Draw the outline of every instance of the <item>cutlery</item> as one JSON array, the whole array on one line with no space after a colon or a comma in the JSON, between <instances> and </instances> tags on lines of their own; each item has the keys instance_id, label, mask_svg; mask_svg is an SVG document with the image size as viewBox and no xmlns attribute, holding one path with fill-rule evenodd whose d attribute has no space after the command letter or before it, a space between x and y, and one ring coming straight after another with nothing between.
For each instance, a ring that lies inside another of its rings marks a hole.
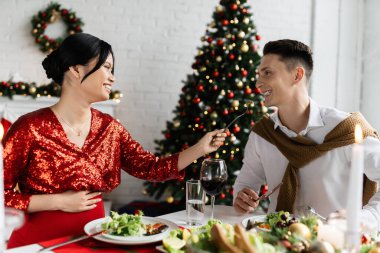
<instances>
[{"instance_id":1,"label":"cutlery","mask_svg":"<svg viewBox=\"0 0 380 253\"><path fill-rule=\"evenodd\" d=\"M319 218L324 221L327 221L327 218L323 216L316 212L316 211L313 207L309 206L307 206L307 211L308 211Z\"/></svg>"},{"instance_id":2,"label":"cutlery","mask_svg":"<svg viewBox=\"0 0 380 253\"><path fill-rule=\"evenodd\" d=\"M269 197L271 195L277 190L280 188L283 183L282 181L281 183L280 183L267 194L264 194L257 199L253 201L257 202Z\"/></svg>"},{"instance_id":3,"label":"cutlery","mask_svg":"<svg viewBox=\"0 0 380 253\"><path fill-rule=\"evenodd\" d=\"M99 235L107 231L105 230L103 230L89 235L85 235L69 240L65 242L60 243L44 248L41 249L37 252L39 253L48 252L52 250L53 249L76 242L86 239L91 238L95 236Z\"/></svg>"},{"instance_id":4,"label":"cutlery","mask_svg":"<svg viewBox=\"0 0 380 253\"><path fill-rule=\"evenodd\" d=\"M249 109L249 104L250 106L253 102L254 101L249 101L245 104L246 108L245 112L241 114L236 117L224 128L224 132L228 130L230 126L240 118L243 116L247 113Z\"/></svg>"}]
</instances>

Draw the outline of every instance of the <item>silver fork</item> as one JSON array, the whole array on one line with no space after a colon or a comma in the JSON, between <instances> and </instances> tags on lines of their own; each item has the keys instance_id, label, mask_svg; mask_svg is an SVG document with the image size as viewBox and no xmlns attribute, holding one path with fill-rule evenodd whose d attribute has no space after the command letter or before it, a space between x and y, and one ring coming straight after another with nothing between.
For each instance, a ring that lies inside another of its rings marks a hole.
<instances>
[{"instance_id":1,"label":"silver fork","mask_svg":"<svg viewBox=\"0 0 380 253\"><path fill-rule=\"evenodd\" d=\"M245 109L244 113L241 114L236 117L224 128L224 132L226 132L233 123L236 122L236 121L247 113L249 109L249 104L250 106L253 102L254 101L250 101L245 104L246 108L246 111Z\"/></svg>"}]
</instances>

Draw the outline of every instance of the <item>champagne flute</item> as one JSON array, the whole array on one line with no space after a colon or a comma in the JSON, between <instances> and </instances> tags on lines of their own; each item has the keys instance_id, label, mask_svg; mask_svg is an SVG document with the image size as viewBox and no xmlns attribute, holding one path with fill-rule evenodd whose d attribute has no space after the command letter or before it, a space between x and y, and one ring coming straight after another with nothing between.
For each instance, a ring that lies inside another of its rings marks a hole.
<instances>
[{"instance_id":1,"label":"champagne flute","mask_svg":"<svg viewBox=\"0 0 380 253\"><path fill-rule=\"evenodd\" d=\"M211 196L211 219L215 218L213 214L214 210L215 195L220 194L224 187L227 181L227 167L225 161L222 159L214 159L210 158L203 161L200 173L200 178L201 184L206 193Z\"/></svg>"}]
</instances>

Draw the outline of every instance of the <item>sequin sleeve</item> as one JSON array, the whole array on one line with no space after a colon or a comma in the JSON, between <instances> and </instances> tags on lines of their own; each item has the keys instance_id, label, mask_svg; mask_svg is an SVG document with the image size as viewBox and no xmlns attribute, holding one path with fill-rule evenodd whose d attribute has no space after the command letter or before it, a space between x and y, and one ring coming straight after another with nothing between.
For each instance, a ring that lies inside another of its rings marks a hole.
<instances>
[{"instance_id":1,"label":"sequin sleeve","mask_svg":"<svg viewBox=\"0 0 380 253\"><path fill-rule=\"evenodd\" d=\"M28 165L28 157L33 141L33 139L30 128L26 120L22 117L11 126L3 140L4 178L4 183L5 205L11 207L26 211L30 201L30 194L23 194L16 190L16 186L19 181L22 174Z\"/></svg>"},{"instance_id":2,"label":"sequin sleeve","mask_svg":"<svg viewBox=\"0 0 380 253\"><path fill-rule=\"evenodd\" d=\"M140 144L132 138L128 131L123 128L121 130L121 146L122 168L129 174L138 178L150 181L163 181L172 179L183 178L184 176L184 170L178 172L178 162L179 154L174 154L168 157L157 157L150 152L144 150Z\"/></svg>"}]
</instances>

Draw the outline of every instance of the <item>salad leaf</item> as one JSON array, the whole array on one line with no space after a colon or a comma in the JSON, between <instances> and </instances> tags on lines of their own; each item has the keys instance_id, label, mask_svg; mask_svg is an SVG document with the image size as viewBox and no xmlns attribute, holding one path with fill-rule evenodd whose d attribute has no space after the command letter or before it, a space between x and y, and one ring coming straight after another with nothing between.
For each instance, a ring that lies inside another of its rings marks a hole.
<instances>
[{"instance_id":1,"label":"salad leaf","mask_svg":"<svg viewBox=\"0 0 380 253\"><path fill-rule=\"evenodd\" d=\"M124 236L142 236L145 232L145 224L143 223L142 222L141 218L143 214L141 211L135 215L126 214L121 214L121 215L116 212L111 211L111 219L108 221L102 224L102 228L106 230L109 234L113 235Z\"/></svg>"}]
</instances>

